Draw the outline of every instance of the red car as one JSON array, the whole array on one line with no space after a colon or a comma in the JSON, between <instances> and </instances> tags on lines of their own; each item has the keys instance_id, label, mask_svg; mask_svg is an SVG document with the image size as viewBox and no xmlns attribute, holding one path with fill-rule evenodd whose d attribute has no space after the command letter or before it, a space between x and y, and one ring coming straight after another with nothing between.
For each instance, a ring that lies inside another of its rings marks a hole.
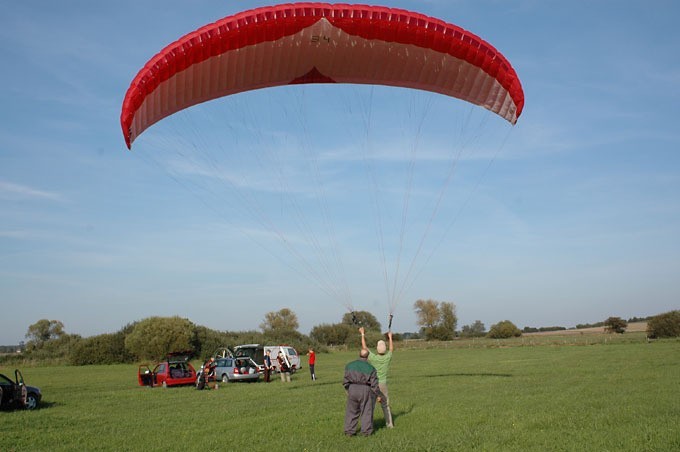
<instances>
[{"instance_id":1,"label":"red car","mask_svg":"<svg viewBox=\"0 0 680 452\"><path fill-rule=\"evenodd\" d=\"M168 355L166 360L157 364L152 370L149 364L143 364L138 367L138 382L140 386L160 386L164 387L186 385L193 385L196 381L196 371L189 361L192 355L192 352L175 352Z\"/></svg>"}]
</instances>

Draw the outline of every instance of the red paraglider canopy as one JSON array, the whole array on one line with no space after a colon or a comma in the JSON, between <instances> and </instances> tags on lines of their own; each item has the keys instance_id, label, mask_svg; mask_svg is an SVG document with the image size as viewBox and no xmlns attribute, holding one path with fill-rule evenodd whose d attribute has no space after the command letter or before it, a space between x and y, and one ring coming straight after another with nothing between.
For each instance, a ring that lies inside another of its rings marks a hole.
<instances>
[{"instance_id":1,"label":"red paraglider canopy","mask_svg":"<svg viewBox=\"0 0 680 452\"><path fill-rule=\"evenodd\" d=\"M223 96L260 88L300 83L342 83L377 84L427 90L459 98L488 109L514 124L522 112L525 97L520 82L509 61L491 45L475 35L456 26L418 13L378 6L314 3L296 3L263 7L235 14L203 27L172 43L151 59L132 81L124 100L121 115L121 126L128 148L143 131L165 117L193 105Z\"/></svg>"}]
</instances>

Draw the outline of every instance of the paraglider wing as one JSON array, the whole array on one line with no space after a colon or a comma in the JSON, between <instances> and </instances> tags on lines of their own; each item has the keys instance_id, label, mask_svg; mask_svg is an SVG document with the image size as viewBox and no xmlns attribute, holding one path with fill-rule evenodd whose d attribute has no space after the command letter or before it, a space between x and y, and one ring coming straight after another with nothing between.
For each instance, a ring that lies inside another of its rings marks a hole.
<instances>
[{"instance_id":1,"label":"paraglider wing","mask_svg":"<svg viewBox=\"0 0 680 452\"><path fill-rule=\"evenodd\" d=\"M524 96L520 81L510 63L494 47L475 35L449 23L405 10L374 6L318 3L297 3L257 8L230 16L196 30L166 47L146 64L132 81L124 100L121 115L121 125L128 148L143 131L163 118L188 107L216 98L254 89L300 83L340 83L377 84L426 90L458 98L486 108L514 124L522 112Z\"/></svg>"}]
</instances>

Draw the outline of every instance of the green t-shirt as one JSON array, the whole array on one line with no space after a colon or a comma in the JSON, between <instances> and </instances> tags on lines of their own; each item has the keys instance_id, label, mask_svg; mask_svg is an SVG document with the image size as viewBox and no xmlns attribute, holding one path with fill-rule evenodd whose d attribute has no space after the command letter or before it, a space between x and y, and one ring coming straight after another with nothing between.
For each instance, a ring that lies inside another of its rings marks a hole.
<instances>
[{"instance_id":1,"label":"green t-shirt","mask_svg":"<svg viewBox=\"0 0 680 452\"><path fill-rule=\"evenodd\" d=\"M392 357L392 352L388 351L383 355L375 353L369 351L368 362L376 368L378 377L379 383L386 384L387 382L387 374Z\"/></svg>"}]
</instances>

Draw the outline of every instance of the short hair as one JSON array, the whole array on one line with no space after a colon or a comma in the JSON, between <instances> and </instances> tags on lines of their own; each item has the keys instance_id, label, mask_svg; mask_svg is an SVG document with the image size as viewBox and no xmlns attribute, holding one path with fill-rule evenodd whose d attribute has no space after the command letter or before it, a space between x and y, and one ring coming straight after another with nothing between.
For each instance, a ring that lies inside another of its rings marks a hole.
<instances>
[{"instance_id":1,"label":"short hair","mask_svg":"<svg viewBox=\"0 0 680 452\"><path fill-rule=\"evenodd\" d=\"M359 356L362 358L368 358L369 354L369 350L364 348L362 348Z\"/></svg>"}]
</instances>

